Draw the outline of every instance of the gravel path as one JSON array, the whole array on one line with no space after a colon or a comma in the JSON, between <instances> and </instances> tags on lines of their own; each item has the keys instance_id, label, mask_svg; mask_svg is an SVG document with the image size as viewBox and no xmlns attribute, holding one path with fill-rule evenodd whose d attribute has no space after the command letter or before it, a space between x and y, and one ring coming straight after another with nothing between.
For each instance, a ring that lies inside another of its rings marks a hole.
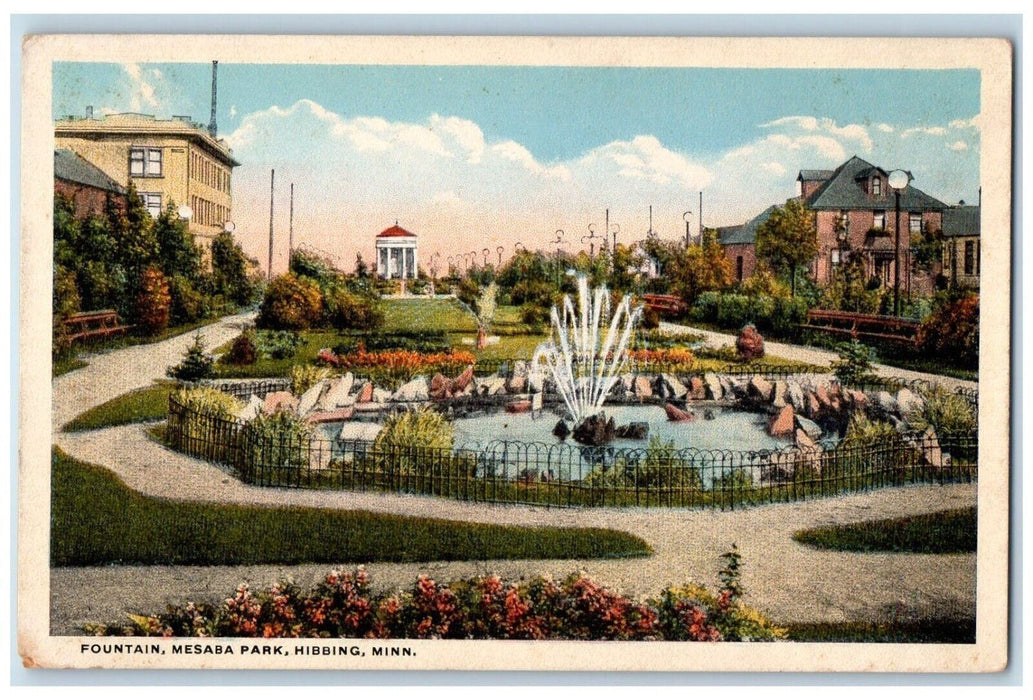
<instances>
[{"instance_id":1,"label":"gravel path","mask_svg":"<svg viewBox=\"0 0 1033 700\"><path fill-rule=\"evenodd\" d=\"M812 347L774 342L765 340L765 348L766 352L794 361L826 366L839 359L839 355L831 351ZM953 388L962 387L973 389L979 387L977 382L904 369L887 365L877 364L874 367L876 374L915 380L923 380L937 382ZM737 339L735 335L675 323L661 322L659 330L669 333L693 333L702 335L706 345L716 348L725 345L734 345Z\"/></svg>"},{"instance_id":2,"label":"gravel path","mask_svg":"<svg viewBox=\"0 0 1033 700\"><path fill-rule=\"evenodd\" d=\"M76 434L55 433L55 443L74 457L109 468L134 489L151 496L226 503L317 506L504 524L607 527L636 533L653 547L654 556L631 560L434 562L407 564L374 564L370 568L375 586L383 588L408 587L421 571L443 581L492 571L510 579L546 572L558 576L582 569L605 584L634 595L654 594L667 585L693 580L713 587L722 554L734 541L744 555L746 599L780 621L882 620L939 615L972 616L975 608L976 555L864 555L808 549L792 541L792 533L806 527L905 515L975 505L977 485L917 486L793 504L780 504L726 512L655 509L593 509L569 510L465 503L446 499L388 494L274 489L246 486L213 465L170 451L147 437L144 426L134 425ZM241 580L264 587L288 575L305 587L319 579L330 567L322 564L295 566L234 566L210 567L124 566L61 568L51 570L51 626L54 634L77 634L84 622L121 620L127 612L161 611L167 603L223 599ZM149 382L177 360L193 335L186 335L154 345L117 351L93 359L88 367L55 379L55 424L60 425L87 408ZM233 316L203 330L211 348L233 336L245 319Z\"/></svg>"}]
</instances>

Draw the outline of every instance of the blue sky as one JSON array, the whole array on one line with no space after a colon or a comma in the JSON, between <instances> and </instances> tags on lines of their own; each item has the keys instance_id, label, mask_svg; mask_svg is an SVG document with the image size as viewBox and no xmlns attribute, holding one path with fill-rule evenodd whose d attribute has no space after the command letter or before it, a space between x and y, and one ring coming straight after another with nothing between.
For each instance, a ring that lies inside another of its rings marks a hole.
<instances>
[{"instance_id":1,"label":"blue sky","mask_svg":"<svg viewBox=\"0 0 1033 700\"><path fill-rule=\"evenodd\" d=\"M219 63L218 126L243 164L234 174L234 217L244 230L260 230L267 211L268 169L277 168L278 181L298 183L295 234L350 260L376 232L395 220L426 237L424 251L446 253L450 248L536 241L563 227L572 249L607 206L630 236L648 229L647 206L654 205L654 228L670 238L684 233L683 211L695 208L702 189L706 225L737 223L793 194L797 169L832 168L854 153L885 168L905 167L915 173L915 185L947 202L976 199L979 182L979 74L975 71L894 71L385 66L246 65ZM54 67L54 117L83 113L88 104L98 112L138 111L164 117L183 114L207 123L210 107L210 64L61 64Z\"/></svg>"}]
</instances>

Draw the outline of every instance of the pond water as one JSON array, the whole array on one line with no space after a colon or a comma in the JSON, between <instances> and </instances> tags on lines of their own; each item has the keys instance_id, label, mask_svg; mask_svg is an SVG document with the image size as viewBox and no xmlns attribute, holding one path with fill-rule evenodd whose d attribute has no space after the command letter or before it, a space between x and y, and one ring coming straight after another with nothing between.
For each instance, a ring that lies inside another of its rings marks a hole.
<instances>
[{"instance_id":1,"label":"pond water","mask_svg":"<svg viewBox=\"0 0 1033 700\"><path fill-rule=\"evenodd\" d=\"M603 410L607 417L613 417L618 426L634 422L644 422L649 425L649 437L658 436L666 441L673 439L676 449L689 448L712 450L726 449L741 451L775 450L786 445L791 441L770 437L766 431L767 416L734 408L693 408L698 420L690 422L669 422L663 407L658 405L634 405L624 406L608 405ZM562 442L551 433L559 418L558 414L548 410L533 416L529 413L515 414L501 413L454 419L455 445L479 443L483 445L492 441L503 440L557 444ZM648 445L648 440L619 439L610 443L610 447L643 448ZM571 437L566 442L576 445Z\"/></svg>"}]
</instances>

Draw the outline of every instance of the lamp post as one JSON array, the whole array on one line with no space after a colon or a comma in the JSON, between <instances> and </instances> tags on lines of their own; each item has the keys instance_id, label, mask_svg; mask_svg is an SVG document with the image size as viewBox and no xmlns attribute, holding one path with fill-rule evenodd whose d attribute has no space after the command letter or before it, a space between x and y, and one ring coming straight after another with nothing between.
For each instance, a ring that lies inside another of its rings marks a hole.
<instances>
[{"instance_id":1,"label":"lamp post","mask_svg":"<svg viewBox=\"0 0 1033 700\"><path fill-rule=\"evenodd\" d=\"M486 267L488 266L488 258L491 252L489 248L485 248L482 250L483 262L483 266Z\"/></svg>"},{"instance_id":2,"label":"lamp post","mask_svg":"<svg viewBox=\"0 0 1033 700\"><path fill-rule=\"evenodd\" d=\"M498 266L501 270L502 264L502 256L505 249L502 245L496 246L496 250L498 257Z\"/></svg>"},{"instance_id":3,"label":"lamp post","mask_svg":"<svg viewBox=\"0 0 1033 700\"><path fill-rule=\"evenodd\" d=\"M560 265L561 267L560 259L561 247L563 243L564 230L558 228L555 233L557 238L552 242L556 244L555 269L555 279L558 287L559 284Z\"/></svg>"},{"instance_id":4,"label":"lamp post","mask_svg":"<svg viewBox=\"0 0 1033 700\"><path fill-rule=\"evenodd\" d=\"M901 203L901 195L906 189L912 179L911 173L903 170L894 170L888 174L888 183L895 196L895 243L894 272L894 314L899 317L901 313L900 302L901 241L900 219Z\"/></svg>"},{"instance_id":5,"label":"lamp post","mask_svg":"<svg viewBox=\"0 0 1033 700\"><path fill-rule=\"evenodd\" d=\"M594 258L594 240L601 237L596 235L595 230L595 224L589 224L588 229L591 235L585 235L581 237L582 243L588 242L590 246L590 250L589 252L590 258Z\"/></svg>"},{"instance_id":6,"label":"lamp post","mask_svg":"<svg viewBox=\"0 0 1033 700\"><path fill-rule=\"evenodd\" d=\"M690 246L691 242L690 223L693 212L690 210L688 210L683 213L683 219L686 225L685 234L685 247L687 248Z\"/></svg>"}]
</instances>

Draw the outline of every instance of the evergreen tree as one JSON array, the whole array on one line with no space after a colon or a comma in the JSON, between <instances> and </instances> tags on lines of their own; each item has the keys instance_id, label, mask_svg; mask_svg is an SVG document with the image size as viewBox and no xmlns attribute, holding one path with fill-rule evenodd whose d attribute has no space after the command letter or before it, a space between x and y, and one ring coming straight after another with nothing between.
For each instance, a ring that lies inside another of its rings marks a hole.
<instances>
[{"instance_id":1,"label":"evergreen tree","mask_svg":"<svg viewBox=\"0 0 1033 700\"><path fill-rule=\"evenodd\" d=\"M168 205L153 225L154 235L158 248L158 255L161 267L166 276L171 277L177 276L184 277L192 283L196 283L199 277L201 266L201 248L195 244L194 235L190 232L187 222L179 217L174 204L171 200Z\"/></svg>"}]
</instances>

